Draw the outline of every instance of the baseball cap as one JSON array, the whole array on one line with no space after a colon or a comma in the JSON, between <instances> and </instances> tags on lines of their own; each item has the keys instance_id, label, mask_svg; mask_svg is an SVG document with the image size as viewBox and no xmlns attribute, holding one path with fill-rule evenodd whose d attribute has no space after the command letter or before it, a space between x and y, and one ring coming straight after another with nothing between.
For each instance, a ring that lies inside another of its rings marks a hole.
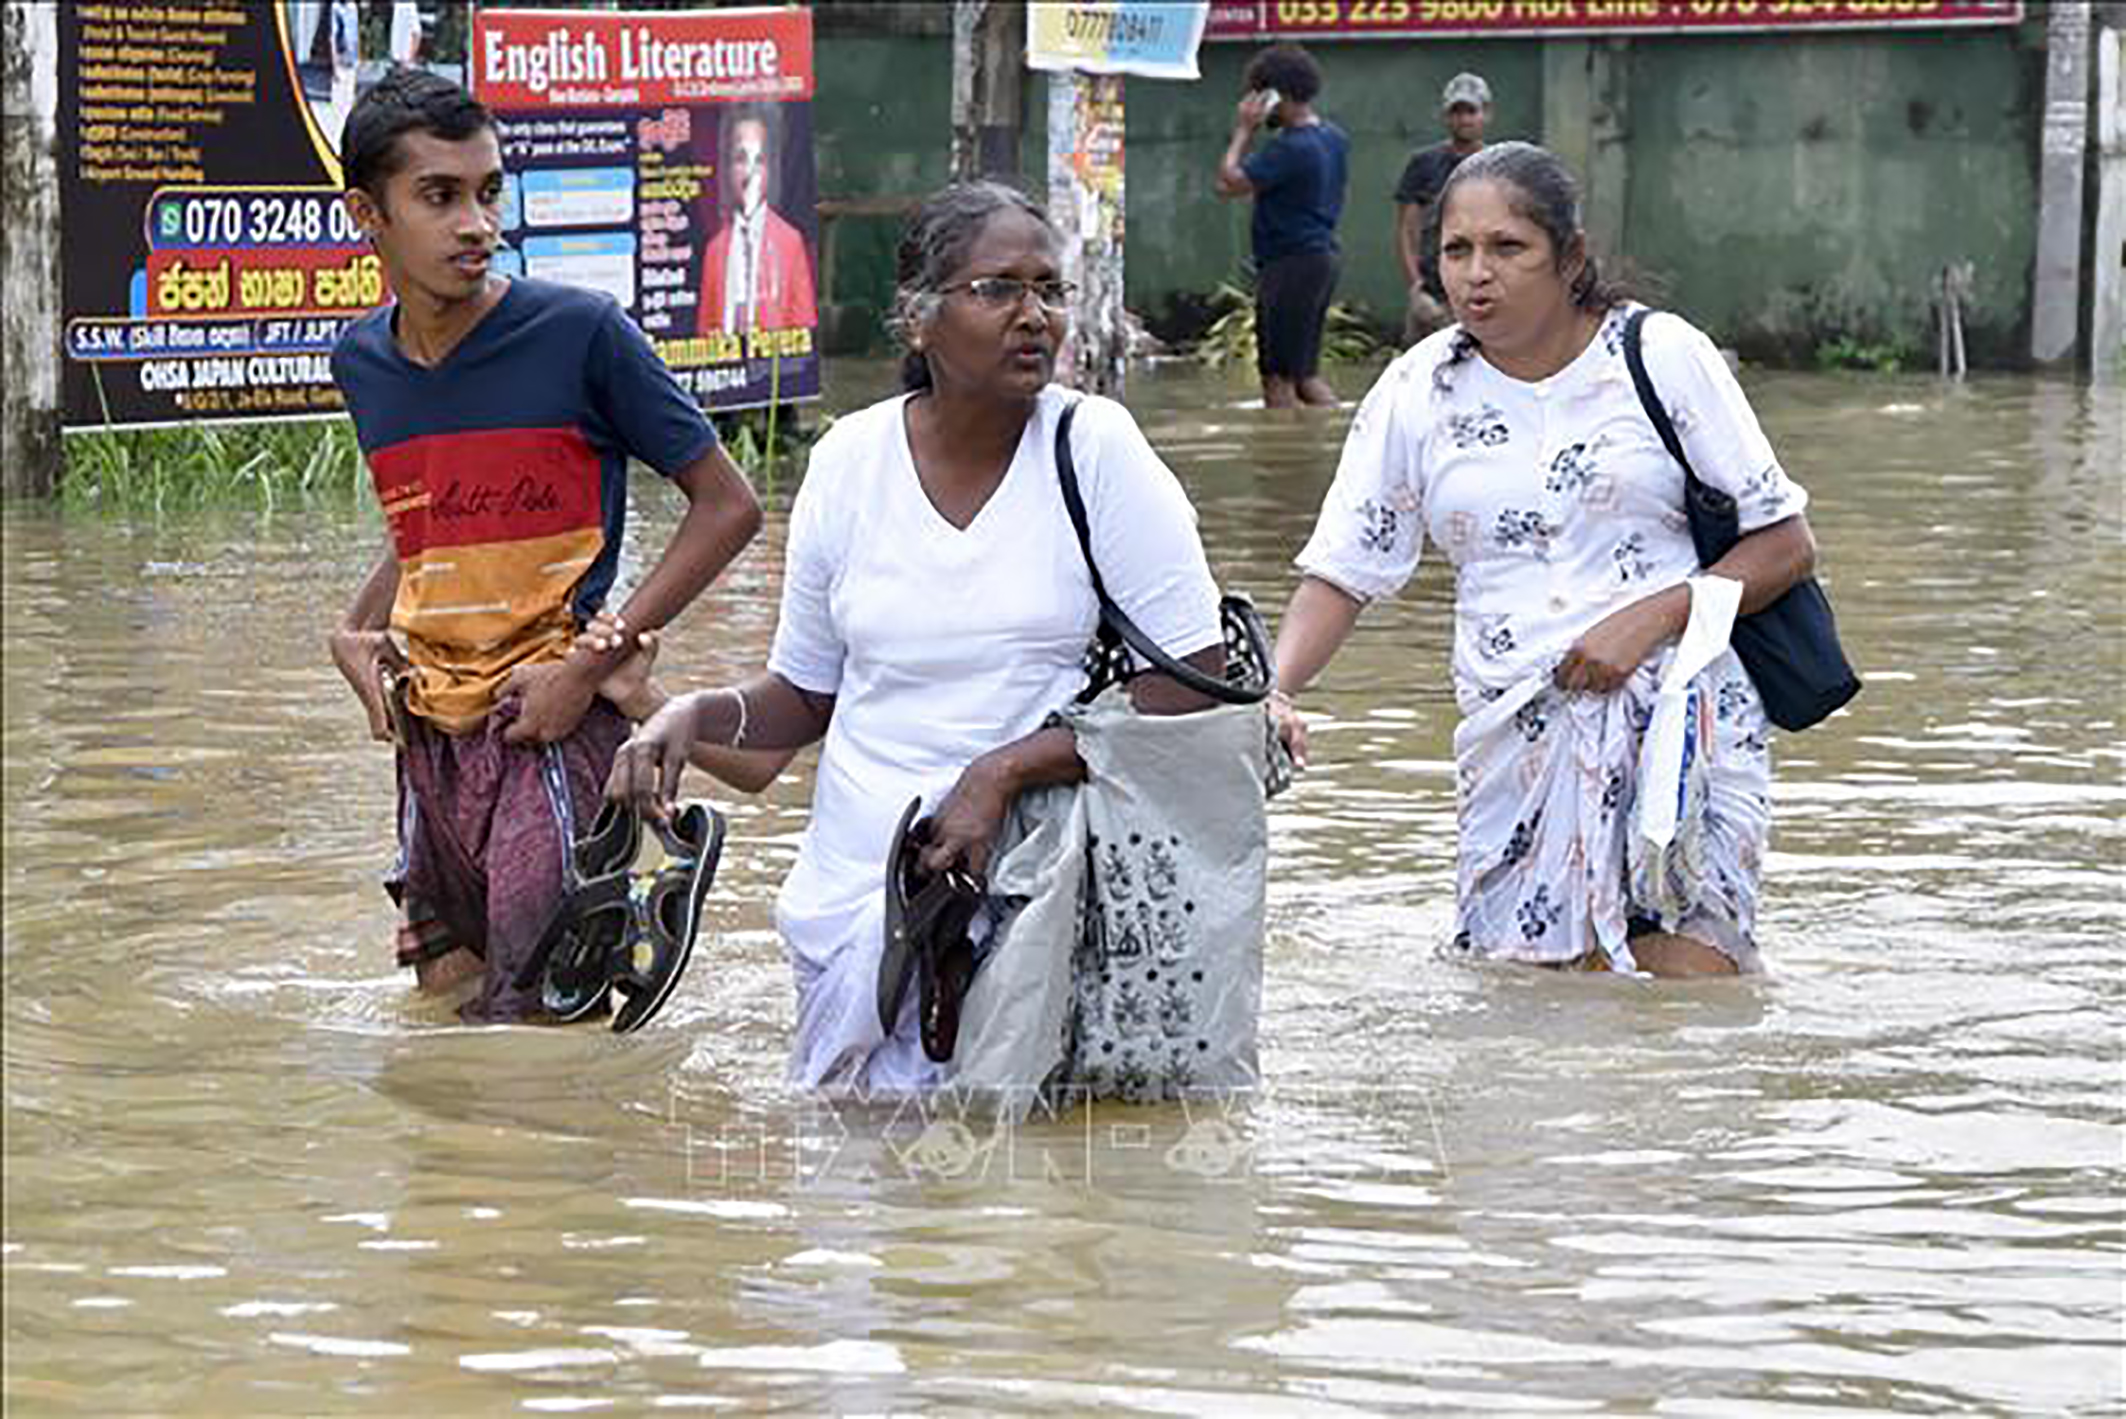
<instances>
[{"instance_id":1,"label":"baseball cap","mask_svg":"<svg viewBox=\"0 0 2126 1419\"><path fill-rule=\"evenodd\" d=\"M1454 76L1444 87L1441 106L1443 110L1464 104L1481 108L1490 106L1491 94L1488 84L1481 76L1470 72L1462 72Z\"/></svg>"}]
</instances>

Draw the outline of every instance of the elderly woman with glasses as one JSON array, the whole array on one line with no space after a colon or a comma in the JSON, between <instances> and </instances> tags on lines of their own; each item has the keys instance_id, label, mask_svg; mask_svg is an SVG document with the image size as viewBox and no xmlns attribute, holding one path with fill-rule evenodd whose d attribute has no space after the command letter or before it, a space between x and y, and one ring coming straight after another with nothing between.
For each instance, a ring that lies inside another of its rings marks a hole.
<instances>
[{"instance_id":1,"label":"elderly woman with glasses","mask_svg":"<svg viewBox=\"0 0 2126 1419\"><path fill-rule=\"evenodd\" d=\"M673 698L620 750L608 792L653 814L668 811L689 755L708 746L785 750L824 739L808 828L775 914L792 959L799 1001L790 1076L794 1085L875 1092L917 1092L941 1080L920 1046L914 991L889 1029L878 1010L886 871L901 812L918 797L929 820L922 867L981 877L1013 797L1034 786L1081 781L1085 772L1068 729L1046 722L1085 685L1083 656L1098 619L1098 600L1060 488L1054 449L1059 418L1074 396L1052 383L1071 287L1059 277L1057 234L1030 198L1004 185L972 182L935 193L913 217L898 249L895 330L907 347L902 393L838 420L816 446L790 514L780 619L766 671L741 683ZM1185 492L1120 404L1085 396L1072 420L1071 451L1089 517L1092 554L1109 596L1171 655L1216 675L1224 666L1217 595ZM1182 713L1207 703L1171 680L1149 673L1130 682L1139 711Z\"/></svg>"}]
</instances>

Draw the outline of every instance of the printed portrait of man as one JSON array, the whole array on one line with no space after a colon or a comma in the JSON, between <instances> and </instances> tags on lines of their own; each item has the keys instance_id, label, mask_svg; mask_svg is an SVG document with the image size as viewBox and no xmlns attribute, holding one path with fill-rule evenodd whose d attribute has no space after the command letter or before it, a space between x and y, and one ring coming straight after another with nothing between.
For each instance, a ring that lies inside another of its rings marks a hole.
<instances>
[{"instance_id":1,"label":"printed portrait of man","mask_svg":"<svg viewBox=\"0 0 2126 1419\"><path fill-rule=\"evenodd\" d=\"M704 252L697 320L698 331L741 331L814 325L817 317L812 259L803 234L775 210L771 200L780 165L779 125L771 108L742 105L727 115L720 126L719 190L722 195L722 223Z\"/></svg>"}]
</instances>

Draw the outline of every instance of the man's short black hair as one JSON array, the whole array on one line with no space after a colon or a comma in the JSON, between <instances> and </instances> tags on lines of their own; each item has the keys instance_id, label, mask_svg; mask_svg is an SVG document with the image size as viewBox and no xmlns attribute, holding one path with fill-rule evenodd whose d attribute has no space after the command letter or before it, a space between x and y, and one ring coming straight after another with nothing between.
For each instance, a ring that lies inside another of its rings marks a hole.
<instances>
[{"instance_id":1,"label":"man's short black hair","mask_svg":"<svg viewBox=\"0 0 2126 1419\"><path fill-rule=\"evenodd\" d=\"M1245 74L1245 85L1250 92L1273 88L1283 98L1299 103L1311 102L1323 86L1320 69L1309 53L1297 43L1279 43L1262 50L1250 61Z\"/></svg>"},{"instance_id":2,"label":"man's short black hair","mask_svg":"<svg viewBox=\"0 0 2126 1419\"><path fill-rule=\"evenodd\" d=\"M495 125L491 112L462 86L440 75L418 68L403 66L393 68L362 95L347 118L342 132L341 153L348 188L360 188L381 201L383 186L403 162L398 138L408 132L425 132L446 141L459 142Z\"/></svg>"}]
</instances>

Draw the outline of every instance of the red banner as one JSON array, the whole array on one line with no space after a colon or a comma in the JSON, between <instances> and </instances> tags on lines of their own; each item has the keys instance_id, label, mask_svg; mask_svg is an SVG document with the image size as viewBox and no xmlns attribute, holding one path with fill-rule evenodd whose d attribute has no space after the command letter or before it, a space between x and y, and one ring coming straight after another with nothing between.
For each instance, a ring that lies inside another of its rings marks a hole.
<instances>
[{"instance_id":1,"label":"red banner","mask_svg":"<svg viewBox=\"0 0 2126 1419\"><path fill-rule=\"evenodd\" d=\"M490 109L513 111L687 105L756 101L783 102L810 100L814 90L811 16L795 8L623 14L584 12L479 10L473 44L479 97Z\"/></svg>"},{"instance_id":2,"label":"red banner","mask_svg":"<svg viewBox=\"0 0 2126 1419\"><path fill-rule=\"evenodd\" d=\"M810 109L815 83L812 14L800 7L614 11L482 8L475 10L470 58L474 92L496 116L505 174L496 270L605 292L628 311L685 388L710 408L731 409L817 398L820 386L817 186Z\"/></svg>"},{"instance_id":3,"label":"red banner","mask_svg":"<svg viewBox=\"0 0 2126 1419\"><path fill-rule=\"evenodd\" d=\"M1206 39L1261 40L1272 38L1391 38L1642 33L1697 33L1821 29L1873 29L2012 24L2023 19L2023 0L1211 0Z\"/></svg>"}]
</instances>

